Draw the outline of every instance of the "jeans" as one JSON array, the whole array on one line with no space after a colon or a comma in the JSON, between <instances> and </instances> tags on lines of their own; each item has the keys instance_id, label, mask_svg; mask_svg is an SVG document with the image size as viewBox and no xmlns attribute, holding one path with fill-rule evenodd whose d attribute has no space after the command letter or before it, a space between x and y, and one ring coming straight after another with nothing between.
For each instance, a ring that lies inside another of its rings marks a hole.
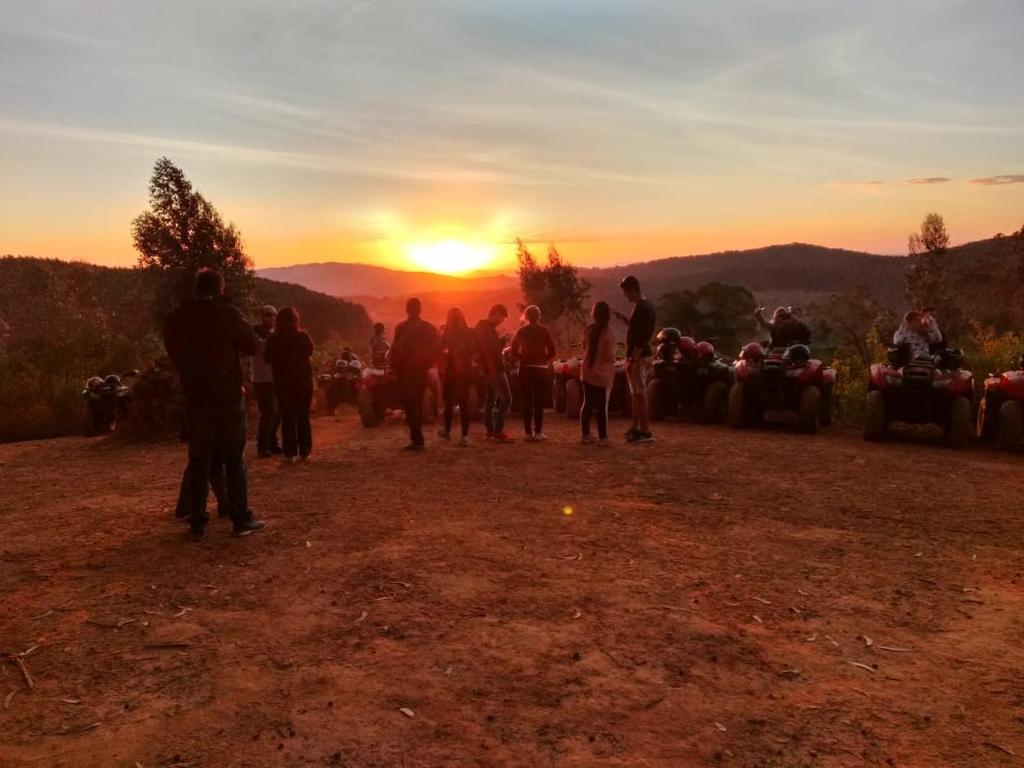
<instances>
[{"instance_id":1,"label":"jeans","mask_svg":"<svg viewBox=\"0 0 1024 768\"><path fill-rule=\"evenodd\" d=\"M190 522L193 531L203 531L209 518L206 508L206 502L209 491L211 466L216 455L223 463L230 517L237 527L249 520L247 489L247 471L243 453L246 436L246 421L244 401L240 400L236 405L211 408L192 404L186 404L186 422L189 461L187 469Z\"/></svg>"},{"instance_id":2,"label":"jeans","mask_svg":"<svg viewBox=\"0 0 1024 768\"><path fill-rule=\"evenodd\" d=\"M281 416L278 406L273 382L254 382L253 387L260 414L257 436L257 449L259 454L266 454L279 447L277 432L281 424Z\"/></svg>"},{"instance_id":3,"label":"jeans","mask_svg":"<svg viewBox=\"0 0 1024 768\"><path fill-rule=\"evenodd\" d=\"M458 405L460 413L461 433L464 438L468 435L470 423L469 400L469 394L472 382L469 376L459 376L449 373L445 377L443 386L444 406L444 431L450 435L454 414L454 406Z\"/></svg>"},{"instance_id":4,"label":"jeans","mask_svg":"<svg viewBox=\"0 0 1024 768\"><path fill-rule=\"evenodd\" d=\"M304 458L310 454L312 447L312 435L310 419L310 411L313 395L312 388L292 392L279 389L277 393L281 413L282 445L285 458L293 458L297 453Z\"/></svg>"},{"instance_id":5,"label":"jeans","mask_svg":"<svg viewBox=\"0 0 1024 768\"><path fill-rule=\"evenodd\" d=\"M400 384L407 425L409 429L411 444L421 446L425 444L422 426L423 422L423 403L426 390L427 378L427 370L403 372L400 377Z\"/></svg>"},{"instance_id":6,"label":"jeans","mask_svg":"<svg viewBox=\"0 0 1024 768\"><path fill-rule=\"evenodd\" d=\"M522 413L525 433L529 435L533 432L542 433L544 411L545 389L548 379L546 368L526 366L520 366L520 381L522 389L523 399Z\"/></svg>"},{"instance_id":7,"label":"jeans","mask_svg":"<svg viewBox=\"0 0 1024 768\"><path fill-rule=\"evenodd\" d=\"M584 399L580 414L580 419L582 435L590 436L590 424L592 415L596 415L599 437L603 439L607 438L608 410L609 389L583 382L584 394Z\"/></svg>"},{"instance_id":8,"label":"jeans","mask_svg":"<svg viewBox=\"0 0 1024 768\"><path fill-rule=\"evenodd\" d=\"M486 429L489 434L503 431L505 419L511 400L511 392L507 375L502 371L489 378L486 382L484 420Z\"/></svg>"},{"instance_id":9,"label":"jeans","mask_svg":"<svg viewBox=\"0 0 1024 768\"><path fill-rule=\"evenodd\" d=\"M219 455L214 455L210 467L210 486L217 503L218 517L229 517L230 514L226 488L226 476L224 464ZM181 482L175 515L179 518L187 518L191 516L189 503L190 483L188 467L186 466Z\"/></svg>"}]
</instances>

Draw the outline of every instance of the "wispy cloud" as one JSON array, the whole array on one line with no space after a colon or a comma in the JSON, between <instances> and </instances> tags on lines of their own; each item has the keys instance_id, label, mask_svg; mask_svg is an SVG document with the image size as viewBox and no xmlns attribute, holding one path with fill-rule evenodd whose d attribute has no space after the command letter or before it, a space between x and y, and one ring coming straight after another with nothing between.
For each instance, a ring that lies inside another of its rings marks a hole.
<instances>
[{"instance_id":1,"label":"wispy cloud","mask_svg":"<svg viewBox=\"0 0 1024 768\"><path fill-rule=\"evenodd\" d=\"M850 180L843 180L839 181L831 181L823 185L827 188L842 189L861 189L867 191L874 191L886 183L881 180L870 180L866 181Z\"/></svg>"},{"instance_id":2,"label":"wispy cloud","mask_svg":"<svg viewBox=\"0 0 1024 768\"><path fill-rule=\"evenodd\" d=\"M1005 174L971 179L969 183L978 185L993 186L1019 184L1024 183L1024 174Z\"/></svg>"},{"instance_id":3,"label":"wispy cloud","mask_svg":"<svg viewBox=\"0 0 1024 768\"><path fill-rule=\"evenodd\" d=\"M950 177L936 176L934 177L924 177L907 179L905 183L912 185L931 185L947 183L954 180Z\"/></svg>"}]
</instances>

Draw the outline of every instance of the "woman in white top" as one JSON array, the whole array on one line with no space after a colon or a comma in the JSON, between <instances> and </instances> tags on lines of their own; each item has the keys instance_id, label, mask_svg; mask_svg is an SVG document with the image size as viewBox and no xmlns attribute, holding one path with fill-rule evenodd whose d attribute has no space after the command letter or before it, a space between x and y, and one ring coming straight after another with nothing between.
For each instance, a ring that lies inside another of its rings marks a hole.
<instances>
[{"instance_id":1,"label":"woman in white top","mask_svg":"<svg viewBox=\"0 0 1024 768\"><path fill-rule=\"evenodd\" d=\"M934 320L928 312L910 311L904 317L898 329L894 335L893 344L897 346L907 345L910 351L910 359L930 356L932 347L942 341L942 334Z\"/></svg>"},{"instance_id":2,"label":"woman in white top","mask_svg":"<svg viewBox=\"0 0 1024 768\"><path fill-rule=\"evenodd\" d=\"M609 324L611 316L609 305L603 301L599 301L594 305L592 313L593 321L585 329L583 341L584 356L581 375L584 393L584 399L580 417L583 443L593 443L594 439L590 433L591 416L596 416L599 437L597 445L608 446L607 425L607 408L610 390L614 382L616 355L616 337Z\"/></svg>"}]
</instances>

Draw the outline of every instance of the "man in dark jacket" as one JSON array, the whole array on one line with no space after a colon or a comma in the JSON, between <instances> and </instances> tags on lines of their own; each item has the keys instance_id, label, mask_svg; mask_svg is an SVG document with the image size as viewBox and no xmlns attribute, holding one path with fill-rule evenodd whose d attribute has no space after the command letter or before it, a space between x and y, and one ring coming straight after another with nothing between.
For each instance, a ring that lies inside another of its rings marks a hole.
<instances>
[{"instance_id":1,"label":"man in dark jacket","mask_svg":"<svg viewBox=\"0 0 1024 768\"><path fill-rule=\"evenodd\" d=\"M394 340L390 352L390 365L397 377L401 390L411 443L403 450L418 451L424 450L425 444L422 427L423 417L423 404L429 370L437 364L440 352L440 339L437 328L421 318L422 306L420 299L414 297L407 301L406 309L408 318L395 328Z\"/></svg>"},{"instance_id":2,"label":"man in dark jacket","mask_svg":"<svg viewBox=\"0 0 1024 768\"><path fill-rule=\"evenodd\" d=\"M502 340L497 331L509 316L508 310L502 303L492 307L486 319L480 321L475 328L480 350L481 362L485 378L485 397L484 420L488 439L503 443L512 442L512 438L505 432L504 425L505 418L511 403L511 391L504 361Z\"/></svg>"},{"instance_id":3,"label":"man in dark jacket","mask_svg":"<svg viewBox=\"0 0 1024 768\"><path fill-rule=\"evenodd\" d=\"M254 356L260 349L259 338L237 309L223 299L224 281L219 273L203 268L196 275L193 299L170 313L164 321L164 344L178 371L185 397L186 429L188 440L188 469L190 524L193 539L202 538L209 517L205 507L209 490L211 457L219 455L225 466L228 498L235 535L242 536L260 530L265 524L253 518L248 506L246 467L243 454L246 434L243 382L240 355Z\"/></svg>"}]
</instances>

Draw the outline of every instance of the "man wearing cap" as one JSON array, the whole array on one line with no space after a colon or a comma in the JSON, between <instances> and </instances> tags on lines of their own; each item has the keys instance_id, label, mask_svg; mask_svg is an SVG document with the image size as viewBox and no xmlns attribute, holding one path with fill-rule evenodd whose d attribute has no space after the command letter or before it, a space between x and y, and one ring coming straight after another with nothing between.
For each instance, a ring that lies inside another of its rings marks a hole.
<instances>
[{"instance_id":1,"label":"man wearing cap","mask_svg":"<svg viewBox=\"0 0 1024 768\"><path fill-rule=\"evenodd\" d=\"M282 452L278 438L278 433L281 421L276 399L272 368L264 356L267 340L274 330L277 312L276 308L266 304L261 311L261 322L254 325L253 329L260 340L259 353L252 358L250 371L253 388L260 413L260 417L257 436L257 450L259 458L266 458Z\"/></svg>"}]
</instances>

